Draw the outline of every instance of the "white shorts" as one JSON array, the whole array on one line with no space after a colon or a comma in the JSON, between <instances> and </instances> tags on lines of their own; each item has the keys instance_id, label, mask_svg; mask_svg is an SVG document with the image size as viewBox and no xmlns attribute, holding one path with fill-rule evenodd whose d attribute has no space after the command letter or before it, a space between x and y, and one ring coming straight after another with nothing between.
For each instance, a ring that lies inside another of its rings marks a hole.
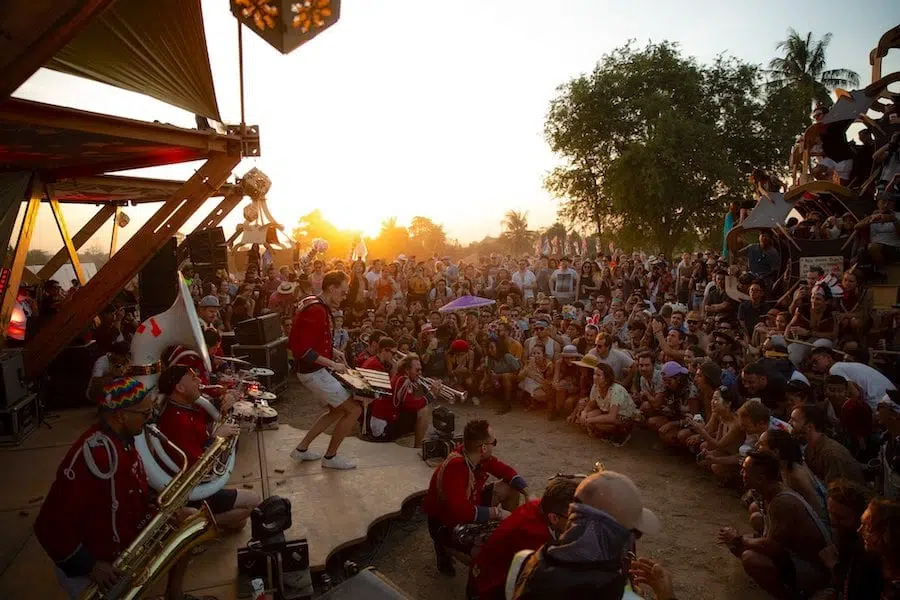
<instances>
[{"instance_id":1,"label":"white shorts","mask_svg":"<svg viewBox=\"0 0 900 600\"><path fill-rule=\"evenodd\" d=\"M313 397L321 402L333 407L338 407L351 398L352 394L328 371L323 368L311 373L297 373L297 378L307 389Z\"/></svg>"},{"instance_id":2,"label":"white shorts","mask_svg":"<svg viewBox=\"0 0 900 600\"><path fill-rule=\"evenodd\" d=\"M537 381L531 378L526 378L520 382L518 387L529 395L533 395L541 386Z\"/></svg>"}]
</instances>

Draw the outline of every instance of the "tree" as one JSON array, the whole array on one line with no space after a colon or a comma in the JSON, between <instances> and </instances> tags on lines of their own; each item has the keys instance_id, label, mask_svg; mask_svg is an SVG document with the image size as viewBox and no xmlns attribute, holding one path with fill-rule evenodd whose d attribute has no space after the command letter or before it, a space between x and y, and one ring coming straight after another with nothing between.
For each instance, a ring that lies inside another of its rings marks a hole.
<instances>
[{"instance_id":1,"label":"tree","mask_svg":"<svg viewBox=\"0 0 900 600\"><path fill-rule=\"evenodd\" d=\"M832 103L830 92L839 87L844 88L859 86L859 75L854 71L842 68L826 70L826 51L833 34L827 33L817 42L809 31L804 37L792 28L788 28L788 38L776 44L776 49L783 51L784 56L771 59L769 66L769 80L766 86L771 93L785 88L793 88L805 101L806 106L810 107L815 103L822 103L829 107Z\"/></svg>"},{"instance_id":2,"label":"tree","mask_svg":"<svg viewBox=\"0 0 900 600\"><path fill-rule=\"evenodd\" d=\"M387 259L395 257L400 254L410 252L412 248L409 233L406 227L398 225L396 217L391 217L382 222L382 226L378 236L367 244L370 254L374 257Z\"/></svg>"},{"instance_id":3,"label":"tree","mask_svg":"<svg viewBox=\"0 0 900 600\"><path fill-rule=\"evenodd\" d=\"M442 225L434 223L430 218L420 216L416 216L412 218L409 228L410 238L414 245L421 249L422 255L429 256L443 253L445 249L447 236Z\"/></svg>"},{"instance_id":4,"label":"tree","mask_svg":"<svg viewBox=\"0 0 900 600\"><path fill-rule=\"evenodd\" d=\"M302 248L308 246L314 238L323 238L329 243L328 256L347 259L350 255L359 236L358 232L339 230L334 225L324 218L320 211L317 209L299 218L297 227L292 230L292 237Z\"/></svg>"},{"instance_id":5,"label":"tree","mask_svg":"<svg viewBox=\"0 0 900 600\"><path fill-rule=\"evenodd\" d=\"M51 256L49 252L39 249L29 249L26 254L25 260L25 264L30 266L41 265L45 265L50 260Z\"/></svg>"},{"instance_id":6,"label":"tree","mask_svg":"<svg viewBox=\"0 0 900 600\"><path fill-rule=\"evenodd\" d=\"M700 65L694 58L684 57L676 44L664 42L637 49L631 42L603 57L590 74L582 75L561 86L551 103L545 123L545 136L551 148L564 162L545 179L545 187L563 200L559 215L567 224L593 224L604 241L613 239L618 246L637 246L672 253L675 248L694 246L698 238L720 227L726 204L723 194L743 195L749 192L744 164L768 168L781 164L786 155L763 120L765 104L759 93L763 75L758 67L722 55L711 65Z\"/></svg>"},{"instance_id":7,"label":"tree","mask_svg":"<svg viewBox=\"0 0 900 600\"><path fill-rule=\"evenodd\" d=\"M520 255L529 251L536 235L535 232L528 229L528 215L527 211L508 210L501 222L503 229L501 237L509 246L513 255Z\"/></svg>"}]
</instances>

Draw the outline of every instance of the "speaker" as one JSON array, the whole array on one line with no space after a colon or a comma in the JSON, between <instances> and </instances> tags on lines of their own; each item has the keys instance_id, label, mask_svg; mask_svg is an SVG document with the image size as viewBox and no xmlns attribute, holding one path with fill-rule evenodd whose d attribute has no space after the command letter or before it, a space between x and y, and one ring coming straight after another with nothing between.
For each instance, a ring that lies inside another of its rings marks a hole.
<instances>
[{"instance_id":1,"label":"speaker","mask_svg":"<svg viewBox=\"0 0 900 600\"><path fill-rule=\"evenodd\" d=\"M144 267L139 274L139 302L141 318L148 318L168 310L176 300L178 293L177 277L178 265L176 254L177 241L173 236L163 246Z\"/></svg>"},{"instance_id":2,"label":"speaker","mask_svg":"<svg viewBox=\"0 0 900 600\"><path fill-rule=\"evenodd\" d=\"M23 350L8 350L0 352L0 391L4 394L0 398L0 408L5 408L14 404L28 394L24 373Z\"/></svg>"},{"instance_id":3,"label":"speaker","mask_svg":"<svg viewBox=\"0 0 900 600\"><path fill-rule=\"evenodd\" d=\"M270 313L257 317L238 322L234 326L234 330L237 342L246 345L259 345L266 344L280 338L284 335L282 325L280 313Z\"/></svg>"},{"instance_id":4,"label":"speaker","mask_svg":"<svg viewBox=\"0 0 900 600\"><path fill-rule=\"evenodd\" d=\"M285 335L280 338L266 344L247 345L243 344L236 344L231 347L232 356L242 357L256 367L268 368L274 371L274 376L260 377L260 382L271 392L278 393L287 388L289 374L288 353L287 349L288 339Z\"/></svg>"},{"instance_id":5,"label":"speaker","mask_svg":"<svg viewBox=\"0 0 900 600\"><path fill-rule=\"evenodd\" d=\"M8 407L0 410L0 444L7 445L7 444L18 445L32 432L37 428L40 422L41 409L37 394L27 394L25 397L13 403Z\"/></svg>"},{"instance_id":6,"label":"speaker","mask_svg":"<svg viewBox=\"0 0 900 600\"><path fill-rule=\"evenodd\" d=\"M220 269L227 269L227 248L223 227L216 228L200 230L189 234L185 240L191 260L195 267L199 264L209 264L214 272Z\"/></svg>"}]
</instances>

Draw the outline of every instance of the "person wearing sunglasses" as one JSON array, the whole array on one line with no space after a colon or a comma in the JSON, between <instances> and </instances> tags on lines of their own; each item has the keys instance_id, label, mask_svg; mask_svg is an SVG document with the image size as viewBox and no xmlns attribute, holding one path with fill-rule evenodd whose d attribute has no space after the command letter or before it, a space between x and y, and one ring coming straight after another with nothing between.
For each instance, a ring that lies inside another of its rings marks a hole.
<instances>
[{"instance_id":1,"label":"person wearing sunglasses","mask_svg":"<svg viewBox=\"0 0 900 600\"><path fill-rule=\"evenodd\" d=\"M115 584L121 575L111 566L118 555L129 546L155 511L142 462L134 444L134 437L141 433L153 410L154 399L142 383L133 378L122 377L106 382L100 391L99 421L82 434L65 455L35 522L34 529L38 541L55 564L56 577L69 598L77 598L90 584L97 584L104 592ZM185 557L170 570L166 598L184 598L182 581L187 561Z\"/></svg>"},{"instance_id":2,"label":"person wearing sunglasses","mask_svg":"<svg viewBox=\"0 0 900 600\"><path fill-rule=\"evenodd\" d=\"M452 557L452 551L470 554L473 547L463 545L453 539L452 531L456 525L504 520L523 498L528 501L527 483L512 467L494 457L494 450L498 442L491 425L486 420L474 420L467 423L463 432L463 440L434 471L423 502L423 509L427 516L429 532L434 544L438 571L447 575L455 574ZM487 483L489 476L496 477L498 481Z\"/></svg>"}]
</instances>

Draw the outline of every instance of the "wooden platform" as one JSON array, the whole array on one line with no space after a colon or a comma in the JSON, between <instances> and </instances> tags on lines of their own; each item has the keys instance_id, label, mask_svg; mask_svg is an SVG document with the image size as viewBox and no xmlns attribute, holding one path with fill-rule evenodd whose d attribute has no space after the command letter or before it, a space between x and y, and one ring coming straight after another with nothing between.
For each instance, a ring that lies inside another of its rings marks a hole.
<instances>
[{"instance_id":1,"label":"wooden platform","mask_svg":"<svg viewBox=\"0 0 900 600\"><path fill-rule=\"evenodd\" d=\"M403 503L425 493L432 470L421 459L416 450L391 443L376 444L349 437L342 445L341 454L357 462L359 468L349 471L322 470L319 462L295 463L288 454L306 432L283 425L277 430L242 435L235 470L228 487L251 488L263 496L278 495L291 499L294 524L288 533L288 539L306 538L309 543L312 570L323 569L329 557L336 552L366 539L369 528L375 523L399 514ZM0 448L0 470L5 478L0 500L0 598L39 598L48 600L65 599L57 585L52 563L33 536L32 526L44 497L55 476L55 470L73 441L93 422L94 411L86 409L66 412L51 422L52 429L43 428L31 435L20 448ZM236 599L236 550L248 543L249 523L243 531L226 535L209 545L207 551L193 559L187 575L185 589L196 594L214 594L222 600ZM324 452L330 437L323 434L312 446L313 450ZM155 586L162 593L163 584Z\"/></svg>"}]
</instances>

